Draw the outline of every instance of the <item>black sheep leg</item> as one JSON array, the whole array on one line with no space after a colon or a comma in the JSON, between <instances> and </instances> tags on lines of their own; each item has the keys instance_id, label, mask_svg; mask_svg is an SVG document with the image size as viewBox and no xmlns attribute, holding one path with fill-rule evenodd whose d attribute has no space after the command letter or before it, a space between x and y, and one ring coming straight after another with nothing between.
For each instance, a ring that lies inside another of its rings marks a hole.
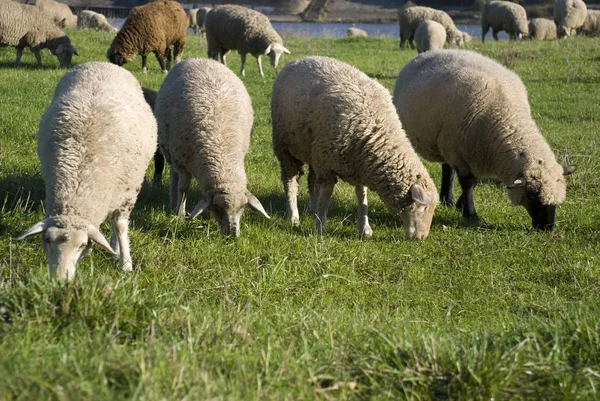
<instances>
[{"instance_id":1,"label":"black sheep leg","mask_svg":"<svg viewBox=\"0 0 600 401\"><path fill-rule=\"evenodd\" d=\"M463 176L459 174L458 178L462 189L462 193L456 205L457 209L462 210L463 216L466 223L476 222L479 220L475 209L473 197L473 190L477 182L477 178L471 175Z\"/></svg>"},{"instance_id":2,"label":"black sheep leg","mask_svg":"<svg viewBox=\"0 0 600 401\"><path fill-rule=\"evenodd\" d=\"M440 201L443 205L447 206L451 206L454 204L453 197L453 187L455 175L454 169L448 164L444 163L442 166L442 181L441 186Z\"/></svg>"}]
</instances>

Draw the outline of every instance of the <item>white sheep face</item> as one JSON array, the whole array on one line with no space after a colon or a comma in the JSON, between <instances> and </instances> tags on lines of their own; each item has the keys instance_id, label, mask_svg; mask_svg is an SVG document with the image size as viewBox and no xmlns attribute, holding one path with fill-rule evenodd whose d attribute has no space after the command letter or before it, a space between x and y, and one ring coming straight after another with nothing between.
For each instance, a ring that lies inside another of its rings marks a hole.
<instances>
[{"instance_id":1,"label":"white sheep face","mask_svg":"<svg viewBox=\"0 0 600 401\"><path fill-rule=\"evenodd\" d=\"M283 53L291 54L289 53L292 53L281 44L276 43L269 45L266 52L264 53L268 55L270 59L270 63L273 68L276 68L278 64L280 58Z\"/></svg>"},{"instance_id":2,"label":"white sheep face","mask_svg":"<svg viewBox=\"0 0 600 401\"><path fill-rule=\"evenodd\" d=\"M249 200L243 192L230 193L232 194L221 193L215 194L209 210L217 222L219 226L222 235L227 236L233 236L238 237L240 234L240 219Z\"/></svg>"},{"instance_id":3,"label":"white sheep face","mask_svg":"<svg viewBox=\"0 0 600 401\"><path fill-rule=\"evenodd\" d=\"M417 184L411 186L410 194L413 201L409 206L402 211L401 216L405 229L406 239L426 239L429 233L435 208L437 204L437 193L434 191L426 191Z\"/></svg>"},{"instance_id":4,"label":"white sheep face","mask_svg":"<svg viewBox=\"0 0 600 401\"><path fill-rule=\"evenodd\" d=\"M56 227L50 227L42 233L42 246L45 252L49 265L49 269L50 277L56 277L60 280L73 280L76 269L76 265L80 258L90 253L92 246L89 240L87 232L83 230L69 229L64 229Z\"/></svg>"}]
</instances>

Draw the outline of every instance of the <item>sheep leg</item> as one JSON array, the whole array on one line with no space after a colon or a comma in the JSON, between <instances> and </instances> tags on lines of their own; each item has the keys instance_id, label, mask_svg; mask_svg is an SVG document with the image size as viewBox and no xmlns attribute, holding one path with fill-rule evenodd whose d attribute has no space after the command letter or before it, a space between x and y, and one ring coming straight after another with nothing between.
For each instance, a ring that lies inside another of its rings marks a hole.
<instances>
[{"instance_id":1,"label":"sheep leg","mask_svg":"<svg viewBox=\"0 0 600 401\"><path fill-rule=\"evenodd\" d=\"M260 76L264 78L264 75L262 66L261 55L258 55L257 58L257 62L260 75Z\"/></svg>"},{"instance_id":2,"label":"sheep leg","mask_svg":"<svg viewBox=\"0 0 600 401\"><path fill-rule=\"evenodd\" d=\"M165 54L166 54L166 69L169 70L171 69L172 61L172 52L170 47L167 47Z\"/></svg>"},{"instance_id":3,"label":"sheep leg","mask_svg":"<svg viewBox=\"0 0 600 401\"><path fill-rule=\"evenodd\" d=\"M323 176L317 178L318 183L319 195L317 207L317 214L315 220L318 231L321 235L326 229L327 214L330 201L337 180L335 176L331 177L321 177Z\"/></svg>"},{"instance_id":4,"label":"sheep leg","mask_svg":"<svg viewBox=\"0 0 600 401\"><path fill-rule=\"evenodd\" d=\"M165 159L159 147L157 149L154 155L154 172L153 181L156 185L162 181L163 170L164 170Z\"/></svg>"},{"instance_id":5,"label":"sheep leg","mask_svg":"<svg viewBox=\"0 0 600 401\"><path fill-rule=\"evenodd\" d=\"M415 49L414 38L414 33L408 40L410 46L413 51Z\"/></svg>"},{"instance_id":6,"label":"sheep leg","mask_svg":"<svg viewBox=\"0 0 600 401\"><path fill-rule=\"evenodd\" d=\"M220 56L222 64L227 65L226 62L226 57L229 52L229 50L225 49L221 49L220 52Z\"/></svg>"},{"instance_id":7,"label":"sheep leg","mask_svg":"<svg viewBox=\"0 0 600 401\"><path fill-rule=\"evenodd\" d=\"M142 55L142 71L143 73L147 73L147 55Z\"/></svg>"},{"instance_id":8,"label":"sheep leg","mask_svg":"<svg viewBox=\"0 0 600 401\"><path fill-rule=\"evenodd\" d=\"M492 30L492 35L495 41L496 41L500 40L498 38L498 31L497 31L493 29Z\"/></svg>"},{"instance_id":9,"label":"sheep leg","mask_svg":"<svg viewBox=\"0 0 600 401\"><path fill-rule=\"evenodd\" d=\"M406 46L406 40L402 35L401 33L400 38L400 48L401 50L405 50Z\"/></svg>"},{"instance_id":10,"label":"sheep leg","mask_svg":"<svg viewBox=\"0 0 600 401\"><path fill-rule=\"evenodd\" d=\"M489 26L482 26L482 43L484 43L485 39L485 37L487 33L489 30Z\"/></svg>"},{"instance_id":11,"label":"sheep leg","mask_svg":"<svg viewBox=\"0 0 600 401\"><path fill-rule=\"evenodd\" d=\"M175 212L177 212L177 191L179 178L179 174L176 171L172 164L170 167L170 208Z\"/></svg>"},{"instance_id":12,"label":"sheep leg","mask_svg":"<svg viewBox=\"0 0 600 401\"><path fill-rule=\"evenodd\" d=\"M114 217L113 224L115 227L118 239L118 242L120 250L119 255L121 268L124 273L132 271L132 260L130 252L130 244L128 236L128 230L129 220L128 216L119 215Z\"/></svg>"},{"instance_id":13,"label":"sheep leg","mask_svg":"<svg viewBox=\"0 0 600 401\"><path fill-rule=\"evenodd\" d=\"M177 185L178 190L177 203L178 207L177 212L178 215L184 217L186 212L186 202L189 189L191 181L191 177L187 172L179 171L178 174L179 178L178 179L178 187Z\"/></svg>"},{"instance_id":14,"label":"sheep leg","mask_svg":"<svg viewBox=\"0 0 600 401\"><path fill-rule=\"evenodd\" d=\"M114 258L117 259L120 257L120 248L118 239L117 218L116 216L112 216L111 221L111 248L115 251L116 255L114 255Z\"/></svg>"},{"instance_id":15,"label":"sheep leg","mask_svg":"<svg viewBox=\"0 0 600 401\"><path fill-rule=\"evenodd\" d=\"M240 53L241 61L241 69L240 74L243 76L245 76L245 68L246 56L248 56L244 53L242 53L241 55Z\"/></svg>"},{"instance_id":16,"label":"sheep leg","mask_svg":"<svg viewBox=\"0 0 600 401\"><path fill-rule=\"evenodd\" d=\"M283 184L286 197L286 206L291 222L292 226L299 226L299 214L297 205L298 183L298 178L300 174L300 168L303 164L291 156L292 155L287 154L280 158L278 157L280 162L281 178Z\"/></svg>"},{"instance_id":17,"label":"sheep leg","mask_svg":"<svg viewBox=\"0 0 600 401\"><path fill-rule=\"evenodd\" d=\"M174 43L173 48L174 64L178 64L181 60L182 55L184 46L184 43L178 41Z\"/></svg>"},{"instance_id":18,"label":"sheep leg","mask_svg":"<svg viewBox=\"0 0 600 401\"><path fill-rule=\"evenodd\" d=\"M477 182L477 178L471 175L462 176L459 173L458 178L462 189L462 193L456 205L458 209L462 209L463 217L466 223L476 222L478 221L478 217L475 209L473 197L473 190Z\"/></svg>"},{"instance_id":19,"label":"sheep leg","mask_svg":"<svg viewBox=\"0 0 600 401\"><path fill-rule=\"evenodd\" d=\"M307 178L309 197L310 201L309 206L309 213L313 214L317 213L318 194L318 190L316 182L316 174L313 168L309 164L308 173L308 178Z\"/></svg>"},{"instance_id":20,"label":"sheep leg","mask_svg":"<svg viewBox=\"0 0 600 401\"><path fill-rule=\"evenodd\" d=\"M453 197L453 187L454 183L455 173L454 169L448 164L444 163L442 166L442 179L440 197L440 201L443 205L447 206L451 206L454 204Z\"/></svg>"},{"instance_id":21,"label":"sheep leg","mask_svg":"<svg viewBox=\"0 0 600 401\"><path fill-rule=\"evenodd\" d=\"M167 67L165 61L165 57L157 51L154 51L155 55L160 65L160 67L164 74L168 72Z\"/></svg>"},{"instance_id":22,"label":"sheep leg","mask_svg":"<svg viewBox=\"0 0 600 401\"><path fill-rule=\"evenodd\" d=\"M22 47L16 47L16 65L15 63L16 68L19 68L20 64L20 62L23 52L24 48Z\"/></svg>"},{"instance_id":23,"label":"sheep leg","mask_svg":"<svg viewBox=\"0 0 600 401\"><path fill-rule=\"evenodd\" d=\"M368 211L367 192L367 188L359 185L355 187L356 194L358 205L358 210L357 227L359 238L361 239L365 236L370 237L373 233L368 221Z\"/></svg>"},{"instance_id":24,"label":"sheep leg","mask_svg":"<svg viewBox=\"0 0 600 401\"><path fill-rule=\"evenodd\" d=\"M36 46L31 48L32 51L36 60L38 68L43 68L42 61L40 53L40 48Z\"/></svg>"}]
</instances>

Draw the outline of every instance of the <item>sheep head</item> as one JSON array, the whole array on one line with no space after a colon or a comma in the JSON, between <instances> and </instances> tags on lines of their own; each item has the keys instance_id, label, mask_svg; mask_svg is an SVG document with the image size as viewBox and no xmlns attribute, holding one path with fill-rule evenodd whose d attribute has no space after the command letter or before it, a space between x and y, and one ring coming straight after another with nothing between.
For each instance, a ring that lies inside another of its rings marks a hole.
<instances>
[{"instance_id":1,"label":"sheep head","mask_svg":"<svg viewBox=\"0 0 600 401\"><path fill-rule=\"evenodd\" d=\"M407 239L415 238L420 239L424 239L428 236L435 208L437 205L437 194L435 189L427 191L419 184L413 184L409 190L409 194L411 201L410 205L401 212L401 217L404 226Z\"/></svg>"},{"instance_id":2,"label":"sheep head","mask_svg":"<svg viewBox=\"0 0 600 401\"><path fill-rule=\"evenodd\" d=\"M270 60L270 63L273 68L276 68L278 64L280 58L283 53L290 54L292 53L280 43L271 43L267 48L264 53L264 54L269 56Z\"/></svg>"}]
</instances>

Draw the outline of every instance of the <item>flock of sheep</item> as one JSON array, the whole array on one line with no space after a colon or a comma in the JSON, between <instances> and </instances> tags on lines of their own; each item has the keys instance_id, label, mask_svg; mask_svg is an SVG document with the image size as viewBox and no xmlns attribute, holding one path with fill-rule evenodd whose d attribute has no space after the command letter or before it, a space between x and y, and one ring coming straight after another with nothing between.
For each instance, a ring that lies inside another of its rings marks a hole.
<instances>
[{"instance_id":1,"label":"flock of sheep","mask_svg":"<svg viewBox=\"0 0 600 401\"><path fill-rule=\"evenodd\" d=\"M261 55L268 55L274 68L287 48L264 15L241 6L225 5L202 11L202 20L186 15L179 2L160 0L133 9L106 53L110 62L85 62L74 67L59 81L51 103L42 118L38 134L38 153L46 189L45 217L18 238L40 233L52 276L72 280L78 262L96 244L119 258L122 271L132 270L128 230L129 219L150 161L155 154L155 178L162 176L161 156L170 164L170 207L184 217L191 180L196 179L204 196L194 206L188 220L208 210L224 235L240 236L240 218L248 206L269 218L260 201L249 190L243 161L249 148L254 116L250 97L242 81L224 65L228 51L237 49L242 58L242 76L246 54L255 56L262 76ZM557 206L566 199L565 177L576 169L561 166L534 122L523 83L516 74L490 59L468 50L431 50L441 26L443 41L459 46L469 39L444 12L423 7L411 7L401 13L401 46L416 39L421 54L408 63L398 75L393 93L352 66L328 57L305 57L285 64L273 84L271 107L273 151L279 163L291 225L299 225L298 180L307 164L310 207L319 233L326 230L328 205L338 178L355 186L358 207L357 230L360 238L373 235L368 219L367 188L377 193L390 211L401 216L407 238L427 238L437 203L454 206L453 183L456 174L463 193L455 203L466 221L478 221L472 194L479 177L495 177L506 186L511 203L525 207L536 230L553 230ZM154 52L166 76L157 94L142 87L132 74L120 67L140 53L145 71L147 54ZM24 33L33 22L25 15L42 11L7 0L0 0L0 42L17 47L17 62L23 45L10 42L3 11L19 8L21 21L10 23ZM188 25L206 33L209 59L181 60ZM420 157L443 165L440 195ZM51 51L59 56L63 53L77 54L65 35L55 37L62 40ZM568 13L557 24L558 36L578 28ZM103 236L98 227L107 217L111 222L111 243ZM514 9L514 3L495 1L485 7ZM556 10L568 9L579 0L560 0ZM501 29L528 29L520 23L505 23ZM527 32L511 30L514 39ZM486 20L496 33L500 25ZM60 29L44 25L49 33ZM508 11L497 15L516 16Z\"/></svg>"}]
</instances>

